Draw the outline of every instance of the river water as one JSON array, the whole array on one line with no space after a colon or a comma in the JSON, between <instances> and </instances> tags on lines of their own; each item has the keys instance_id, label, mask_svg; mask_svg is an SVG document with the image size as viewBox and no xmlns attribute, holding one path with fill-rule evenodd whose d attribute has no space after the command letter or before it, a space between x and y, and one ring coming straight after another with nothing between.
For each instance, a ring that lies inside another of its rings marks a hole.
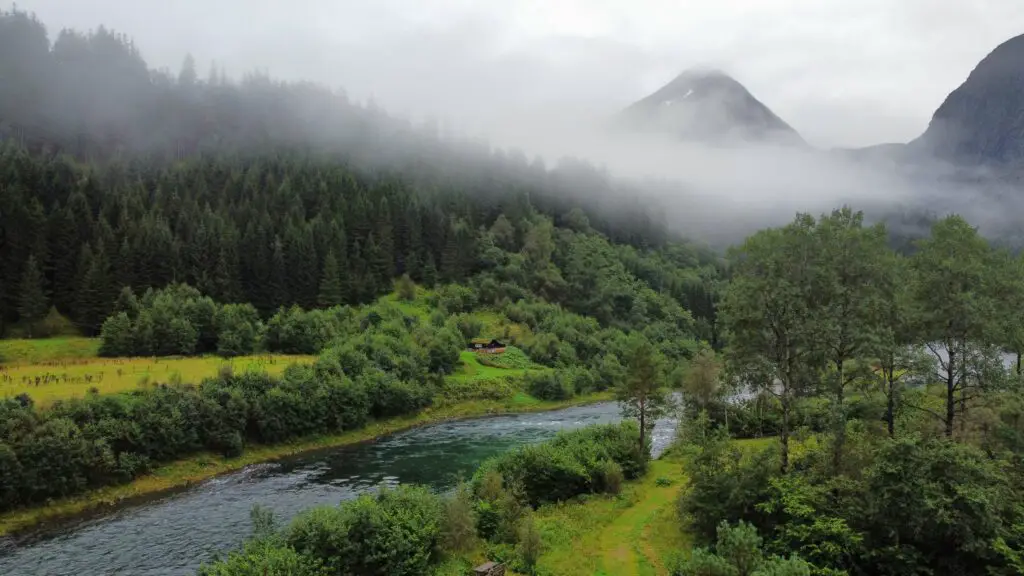
<instances>
[{"instance_id":1,"label":"river water","mask_svg":"<svg viewBox=\"0 0 1024 576\"><path fill-rule=\"evenodd\" d=\"M467 479L484 459L518 445L546 440L560 430L619 420L618 406L612 402L543 413L499 416L433 425L389 436L372 443L317 452L269 464L257 465L204 482L186 491L156 498L147 502L107 511L98 517L76 519L14 540L0 540L0 576L114 575L163 576L193 574L200 563L237 546L250 534L249 512L255 503L271 508L282 524L307 507L336 503L382 486L400 483L419 483L440 491L452 488L460 476ZM652 435L656 455L672 440L674 422L659 422Z\"/></svg>"}]
</instances>

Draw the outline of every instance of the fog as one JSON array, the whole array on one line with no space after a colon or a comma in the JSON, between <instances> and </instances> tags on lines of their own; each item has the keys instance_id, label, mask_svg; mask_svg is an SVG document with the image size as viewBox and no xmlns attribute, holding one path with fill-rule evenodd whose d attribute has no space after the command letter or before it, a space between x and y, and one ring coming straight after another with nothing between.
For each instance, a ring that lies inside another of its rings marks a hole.
<instances>
[{"instance_id":1,"label":"fog","mask_svg":"<svg viewBox=\"0 0 1024 576\"><path fill-rule=\"evenodd\" d=\"M149 64L176 73L187 53L193 55L202 70L213 62L234 77L257 68L278 79L314 81L413 120L438 119L451 133L484 138L496 146L517 148L553 163L569 154L605 167L612 176L649 182L670 222L707 235L784 221L798 210L818 212L849 202L856 206L915 206L935 212L967 211L984 225L1002 226L1007 205L997 185L978 197L975 174L950 180L951 168L929 163L912 169L826 150L912 140L923 132L933 111L989 50L1024 29L1024 9L1017 0L864 0L736 0L721 3L648 0L474 2L470 0L334 0L240 0L156 2L152 0L30 0L17 7L37 14L53 36L64 26L86 31L104 25L130 35ZM640 137L607 130L607 121L623 108L658 88L684 69L707 65L725 70L802 135L812 148L767 146L719 147L682 144L669 138Z\"/></svg>"}]
</instances>

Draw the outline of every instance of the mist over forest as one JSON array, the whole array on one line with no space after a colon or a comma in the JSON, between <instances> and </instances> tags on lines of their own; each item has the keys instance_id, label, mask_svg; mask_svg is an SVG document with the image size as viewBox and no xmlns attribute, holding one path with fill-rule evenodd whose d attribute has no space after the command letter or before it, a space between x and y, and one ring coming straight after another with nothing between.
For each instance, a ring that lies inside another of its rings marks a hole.
<instances>
[{"instance_id":1,"label":"mist over forest","mask_svg":"<svg viewBox=\"0 0 1024 576\"><path fill-rule=\"evenodd\" d=\"M416 179L450 178L472 180L495 178L541 188L566 198L583 198L606 219L637 212L664 225L666 233L727 246L760 227L786 222L796 211L823 213L846 203L866 211L871 218L886 218L897 236L923 234L922 222L950 213L961 213L993 237L1018 245L1019 226L1008 217L1020 207L1011 182L992 177L984 168L965 168L919 155L909 163L870 151L832 150L776 145L770 142L741 142L728 146L679 140L667 135L613 130L608 123L619 111L575 113L570 103L489 120L485 133L448 127L444 121L399 119L374 104L352 100L341 91L310 82L284 82L258 71L231 77L215 64L205 67L187 55L179 71L153 70L126 30L116 32L99 25L90 31L50 30L31 14L14 10L0 20L3 84L0 88L0 134L31 149L93 160L136 158L169 162L196 154L225 153L248 154L297 146L336 155L352 166L413 172Z\"/></svg>"}]
</instances>

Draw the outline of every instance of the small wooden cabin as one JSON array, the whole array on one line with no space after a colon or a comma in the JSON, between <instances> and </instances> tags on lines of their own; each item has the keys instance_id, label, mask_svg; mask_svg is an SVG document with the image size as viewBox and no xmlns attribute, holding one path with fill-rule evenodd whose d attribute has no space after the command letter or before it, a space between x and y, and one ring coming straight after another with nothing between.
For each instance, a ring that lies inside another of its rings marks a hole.
<instances>
[{"instance_id":1,"label":"small wooden cabin","mask_svg":"<svg viewBox=\"0 0 1024 576\"><path fill-rule=\"evenodd\" d=\"M475 338L470 341L469 350L479 353L503 353L505 350L505 344L496 339L482 338Z\"/></svg>"}]
</instances>

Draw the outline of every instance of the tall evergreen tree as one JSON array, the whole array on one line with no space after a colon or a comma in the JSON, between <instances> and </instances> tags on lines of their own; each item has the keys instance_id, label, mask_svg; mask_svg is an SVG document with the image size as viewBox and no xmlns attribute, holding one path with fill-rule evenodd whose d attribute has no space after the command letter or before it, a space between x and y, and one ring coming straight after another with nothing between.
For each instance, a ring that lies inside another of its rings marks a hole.
<instances>
[{"instance_id":1,"label":"tall evergreen tree","mask_svg":"<svg viewBox=\"0 0 1024 576\"><path fill-rule=\"evenodd\" d=\"M44 278L33 253L27 260L21 279L18 309L19 316L26 326L30 338L34 336L36 324L46 315L48 304L44 286Z\"/></svg>"},{"instance_id":2,"label":"tall evergreen tree","mask_svg":"<svg viewBox=\"0 0 1024 576\"><path fill-rule=\"evenodd\" d=\"M438 283L438 271L432 254L428 254L426 263L423 268L422 277L422 284L429 288L433 288Z\"/></svg>"},{"instance_id":3,"label":"tall evergreen tree","mask_svg":"<svg viewBox=\"0 0 1024 576\"><path fill-rule=\"evenodd\" d=\"M280 240L275 238L272 249L270 265L270 272L269 285L271 300L279 306L293 303L289 296L289 292L286 263L283 246Z\"/></svg>"},{"instance_id":4,"label":"tall evergreen tree","mask_svg":"<svg viewBox=\"0 0 1024 576\"><path fill-rule=\"evenodd\" d=\"M335 257L333 251L329 251L324 260L322 277L320 282L318 298L317 300L320 307L326 308L342 304L344 300L344 292L341 279L341 274Z\"/></svg>"}]
</instances>

